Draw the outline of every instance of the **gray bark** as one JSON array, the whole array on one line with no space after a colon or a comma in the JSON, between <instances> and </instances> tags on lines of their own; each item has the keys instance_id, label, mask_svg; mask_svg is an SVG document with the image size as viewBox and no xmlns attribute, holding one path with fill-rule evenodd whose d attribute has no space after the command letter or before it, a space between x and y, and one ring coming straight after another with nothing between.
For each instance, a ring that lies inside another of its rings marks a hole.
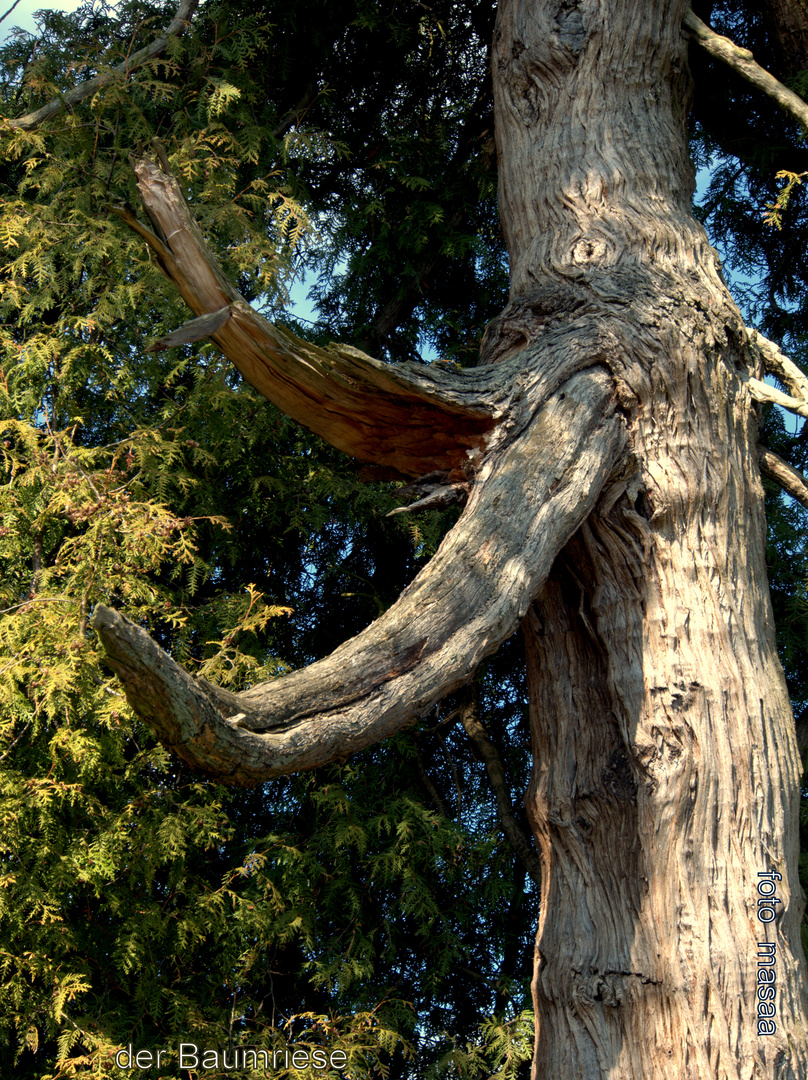
<instances>
[{"instance_id":1,"label":"gray bark","mask_svg":"<svg viewBox=\"0 0 808 1080\"><path fill-rule=\"evenodd\" d=\"M526 805L542 859L542 909L536 949L536 1080L803 1080L808 1074L806 972L798 935L803 903L796 872L799 762L793 721L775 648L765 570L763 500L757 463L754 382L761 374L761 354L726 290L715 254L689 209L693 183L685 126L689 86L683 0L501 0L493 56L501 211L511 262L510 304L487 328L478 370L457 376L388 368L352 350L315 350L254 316L227 284L165 173L140 163L140 189L157 233L131 220L198 317L218 313L213 338L261 392L348 452L413 475L442 470L469 489L467 509L432 561L390 610L362 634L310 668L236 696L192 680L133 624L105 608L96 612L95 627L134 707L163 741L196 766L240 784L340 758L410 723L465 680L521 619L526 645L534 771ZM776 946L776 1030L758 1034L757 941ZM778 873L777 918L765 927L756 915L760 872Z\"/></svg>"},{"instance_id":2,"label":"gray bark","mask_svg":"<svg viewBox=\"0 0 808 1080\"><path fill-rule=\"evenodd\" d=\"M502 209L512 261L512 297L488 353L506 355L515 336L536 341L555 297L597 298L623 347L609 365L632 417L630 451L638 472L624 491L604 490L601 501L563 553L525 622L535 768L527 805L543 860L542 913L537 942L534 994L538 1019L534 1077L585 1080L805 1077L808 1073L805 965L798 936L803 901L796 872L799 759L782 673L776 656L765 572L762 494L755 458L756 427L746 368L756 357L689 203L693 182L684 129L688 90L681 22L687 5L643 2L559 4L514 0L501 4L495 49L495 88L502 174ZM757 1034L757 944L768 933L777 944L777 1029L773 1035ZM755 916L761 871L782 874L778 920L766 932ZM542 312L531 331L530 310Z\"/></svg>"}]
</instances>

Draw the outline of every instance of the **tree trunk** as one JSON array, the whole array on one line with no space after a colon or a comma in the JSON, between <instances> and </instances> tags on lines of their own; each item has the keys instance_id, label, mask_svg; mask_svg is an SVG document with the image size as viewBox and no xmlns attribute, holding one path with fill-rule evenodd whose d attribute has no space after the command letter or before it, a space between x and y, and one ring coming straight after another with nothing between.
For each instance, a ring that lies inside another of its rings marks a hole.
<instances>
[{"instance_id":1,"label":"tree trunk","mask_svg":"<svg viewBox=\"0 0 808 1080\"><path fill-rule=\"evenodd\" d=\"M258 318L224 279L171 178L151 164L138 162L139 187L156 234L121 209L200 319L178 333L183 342L207 332L260 391L345 451L414 476L432 469L470 492L466 510L433 559L390 610L356 638L306 670L234 695L193 679L128 619L99 606L93 622L131 703L160 739L195 766L244 785L340 758L410 724L469 675L521 622L526 642L534 771L526 804L542 857L542 909L535 956L536 1080L801 1080L808 1077L807 981L798 933L803 903L797 876L798 751L784 681L775 650L765 568L763 501L756 451L755 388L762 354L726 290L715 254L690 209L694 178L687 145L686 0L500 0L493 59L502 220L511 259L511 294L506 310L487 327L478 370L456 374L387 367L351 349L317 350Z\"/></svg>"},{"instance_id":2,"label":"tree trunk","mask_svg":"<svg viewBox=\"0 0 808 1080\"><path fill-rule=\"evenodd\" d=\"M757 465L755 411L742 377L748 358L741 319L689 204L694 182L684 127L689 89L681 24L688 5L681 1L501 0L493 57L503 217L513 271L510 304L487 331L483 359L494 363L587 307L601 311L604 360L613 372L630 425L632 465L604 490L594 512L562 552L523 624L528 664L534 772L526 804L543 859L542 915L535 949L536 1080L714 1080L808 1077L805 963L798 936L803 904L797 873L798 784L801 768L783 675L776 655L765 568L763 498ZM758 904L774 882L776 899L769 908Z\"/></svg>"}]
</instances>

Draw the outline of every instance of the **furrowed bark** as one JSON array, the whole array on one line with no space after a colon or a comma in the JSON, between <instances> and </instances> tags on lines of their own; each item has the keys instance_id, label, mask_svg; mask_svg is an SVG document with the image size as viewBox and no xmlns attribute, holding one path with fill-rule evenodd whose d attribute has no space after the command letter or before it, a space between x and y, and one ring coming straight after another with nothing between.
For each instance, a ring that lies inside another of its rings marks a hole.
<instances>
[{"instance_id":1,"label":"furrowed bark","mask_svg":"<svg viewBox=\"0 0 808 1080\"><path fill-rule=\"evenodd\" d=\"M270 777L314 767L340 759L386 737L422 716L440 699L469 680L479 662L514 632L558 552L585 518L619 458L625 442L625 422L616 403L613 379L601 366L571 377L504 452L484 465L463 515L428 565L388 611L362 633L310 667L236 695L193 680L139 628L106 607L96 609L93 625L135 711L164 743L193 766L234 784L253 784Z\"/></svg>"},{"instance_id":2,"label":"furrowed bark","mask_svg":"<svg viewBox=\"0 0 808 1080\"><path fill-rule=\"evenodd\" d=\"M130 56L123 62L98 76L81 84L36 110L11 122L13 126L26 130L32 130L61 113L64 109L71 109L76 105L94 95L106 85L118 78L126 79L136 70L163 53L168 46L170 37L180 35L188 28L199 0L181 0L176 15L164 33L148 45Z\"/></svg>"},{"instance_id":3,"label":"furrowed bark","mask_svg":"<svg viewBox=\"0 0 808 1080\"><path fill-rule=\"evenodd\" d=\"M756 415L749 381L760 375L760 358L719 275L717 261L689 207L694 182L687 145L686 3L667 0L614 0L608 4L500 0L493 63L502 214L512 273L510 304L488 331L483 355L489 362L541 337L561 312L597 301L623 329L623 349L610 364L626 404L636 473L610 485L556 563L524 622L534 769L526 804L542 860L542 894L533 989L537 1017L533 1080L801 1080L808 1074L806 975L799 934L802 906L796 847L800 764L784 681L776 654L766 582L762 496L756 456ZM777 956L776 1025L758 1028L757 941L773 942ZM756 916L760 873L778 873L777 921L765 927Z\"/></svg>"}]
</instances>

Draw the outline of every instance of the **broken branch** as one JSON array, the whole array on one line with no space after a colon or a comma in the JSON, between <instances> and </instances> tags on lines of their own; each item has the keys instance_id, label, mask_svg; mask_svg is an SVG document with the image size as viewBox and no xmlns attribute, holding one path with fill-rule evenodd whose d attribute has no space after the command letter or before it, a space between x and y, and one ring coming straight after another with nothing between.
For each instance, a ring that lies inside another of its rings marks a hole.
<instances>
[{"instance_id":1,"label":"broken branch","mask_svg":"<svg viewBox=\"0 0 808 1080\"><path fill-rule=\"evenodd\" d=\"M140 194L155 231L146 228L125 207L114 210L149 245L162 269L197 317L211 320L208 334L253 387L288 415L327 440L330 444L363 461L394 466L399 475L419 476L436 468L464 470L485 445L487 433L494 427L503 380L482 375L488 392L481 395L481 379L410 364L392 367L344 344L324 349L304 341L256 313L228 281L197 226L175 179L152 162L138 161L134 163ZM198 318L150 347L163 348L200 338L208 325Z\"/></svg>"}]
</instances>

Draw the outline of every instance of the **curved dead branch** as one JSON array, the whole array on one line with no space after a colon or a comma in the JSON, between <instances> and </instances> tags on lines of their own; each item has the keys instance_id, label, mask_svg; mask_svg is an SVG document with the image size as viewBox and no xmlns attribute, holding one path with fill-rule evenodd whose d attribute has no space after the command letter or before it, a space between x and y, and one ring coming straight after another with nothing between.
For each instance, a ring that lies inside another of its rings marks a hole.
<instances>
[{"instance_id":1,"label":"curved dead branch","mask_svg":"<svg viewBox=\"0 0 808 1080\"><path fill-rule=\"evenodd\" d=\"M164 744L193 766L233 784L253 784L274 776L316 767L372 745L424 715L438 700L467 682L477 665L514 631L560 550L588 514L626 444L626 428L615 400L614 381L603 367L593 367L568 379L507 448L483 464L462 517L432 559L391 608L362 633L310 667L235 695L194 680L139 628L115 612L100 605L93 620L111 666L121 680L131 705Z\"/></svg>"},{"instance_id":2,"label":"curved dead branch","mask_svg":"<svg viewBox=\"0 0 808 1080\"><path fill-rule=\"evenodd\" d=\"M198 5L198 0L180 0L176 15L164 33L147 46L129 56L120 64L97 76L77 86L38 109L10 122L13 126L27 130L32 130L66 109L70 109L82 101L98 92L101 88L117 78L127 78L136 70L165 51L168 46L170 37L181 35L189 25L195 10Z\"/></svg>"},{"instance_id":3,"label":"curved dead branch","mask_svg":"<svg viewBox=\"0 0 808 1080\"><path fill-rule=\"evenodd\" d=\"M321 349L272 324L252 310L227 279L198 228L176 180L157 165L147 161L133 162L143 203L155 231L145 228L126 207L114 210L147 243L160 266L198 318L150 347L165 348L210 336L251 385L290 416L338 448L362 461L394 466L401 476L419 476L436 469L458 471L459 477L483 447L500 411L503 380L489 374L470 380L459 373L411 364L392 367L344 344Z\"/></svg>"},{"instance_id":4,"label":"curved dead branch","mask_svg":"<svg viewBox=\"0 0 808 1080\"><path fill-rule=\"evenodd\" d=\"M749 83L772 99L783 110L804 127L808 129L808 104L794 92L788 89L754 60L753 54L748 50L737 45L730 39L718 34L698 18L692 11L688 11L684 19L684 25L707 52L730 67Z\"/></svg>"}]
</instances>

